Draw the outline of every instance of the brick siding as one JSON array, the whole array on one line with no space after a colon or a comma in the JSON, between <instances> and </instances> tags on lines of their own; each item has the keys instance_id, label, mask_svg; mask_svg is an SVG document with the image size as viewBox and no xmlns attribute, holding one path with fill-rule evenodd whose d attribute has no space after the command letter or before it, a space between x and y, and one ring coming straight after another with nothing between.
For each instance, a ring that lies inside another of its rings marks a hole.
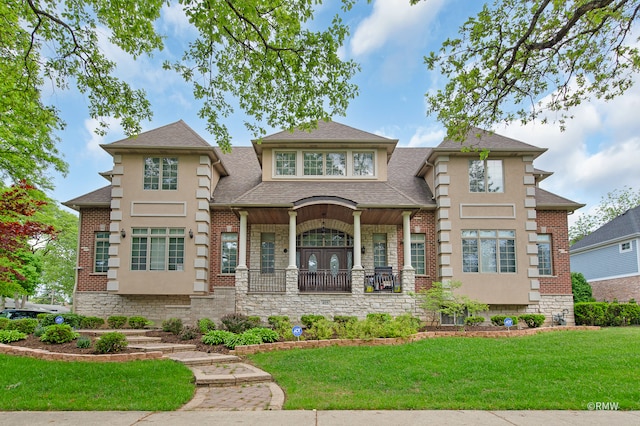
<instances>
[{"instance_id":1,"label":"brick siding","mask_svg":"<svg viewBox=\"0 0 640 426\"><path fill-rule=\"evenodd\" d=\"M107 277L106 273L94 273L95 232L108 232L110 221L110 208L89 208L87 209L82 209L81 215L82 219L80 226L80 240L78 258L78 284L77 291L106 291L107 285Z\"/></svg>"},{"instance_id":2,"label":"brick siding","mask_svg":"<svg viewBox=\"0 0 640 426\"><path fill-rule=\"evenodd\" d=\"M592 289L592 296L598 301L612 301L616 299L620 302L627 302L631 299L638 301L640 301L640 275L626 277L606 280L594 281L590 282Z\"/></svg>"},{"instance_id":3,"label":"brick siding","mask_svg":"<svg viewBox=\"0 0 640 426\"><path fill-rule=\"evenodd\" d=\"M572 294L570 266L567 212L563 211L539 210L536 215L537 217L537 233L542 233L551 234L552 240L552 258L553 276L542 276L539 278L541 294Z\"/></svg>"},{"instance_id":4,"label":"brick siding","mask_svg":"<svg viewBox=\"0 0 640 426\"><path fill-rule=\"evenodd\" d=\"M437 251L435 211L420 211L410 219L410 225L411 233L416 233L425 234L426 271L426 275L416 275L415 282L416 291L430 287L432 282L437 280ZM403 226L398 224L397 234L398 260L399 269L404 265Z\"/></svg>"},{"instance_id":5,"label":"brick siding","mask_svg":"<svg viewBox=\"0 0 640 426\"><path fill-rule=\"evenodd\" d=\"M211 212L211 233L210 256L210 274L209 291L214 292L215 287L226 287L235 286L235 275L220 274L221 268L221 233L234 232L239 234L240 228L240 222L238 217L230 210L215 210ZM250 236L250 228L248 225L248 233ZM251 261L247 256L247 262Z\"/></svg>"}]
</instances>

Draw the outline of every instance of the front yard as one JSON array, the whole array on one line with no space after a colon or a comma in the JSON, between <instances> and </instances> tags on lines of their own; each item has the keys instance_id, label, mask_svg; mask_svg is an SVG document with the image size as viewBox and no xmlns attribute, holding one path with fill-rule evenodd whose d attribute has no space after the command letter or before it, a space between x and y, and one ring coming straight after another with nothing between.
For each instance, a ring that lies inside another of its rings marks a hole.
<instances>
[{"instance_id":1,"label":"front yard","mask_svg":"<svg viewBox=\"0 0 640 426\"><path fill-rule=\"evenodd\" d=\"M406 345L367 347L336 347L255 354L247 357L260 368L272 374L287 396L284 409L350 410L355 409L472 409L485 410L508 409L562 409L587 410L591 403L613 403L623 410L640 410L640 326L587 331L562 331L523 337L498 339L453 337L428 339Z\"/></svg>"}]
</instances>

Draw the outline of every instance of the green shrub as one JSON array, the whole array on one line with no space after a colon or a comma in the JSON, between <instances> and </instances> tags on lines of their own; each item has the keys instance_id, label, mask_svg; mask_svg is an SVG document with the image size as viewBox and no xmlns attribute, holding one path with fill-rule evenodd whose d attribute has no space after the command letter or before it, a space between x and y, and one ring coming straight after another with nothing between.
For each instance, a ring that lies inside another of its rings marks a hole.
<instances>
[{"instance_id":1,"label":"green shrub","mask_svg":"<svg viewBox=\"0 0 640 426\"><path fill-rule=\"evenodd\" d=\"M180 339L183 340L188 340L195 339L200 334L198 328L190 326L184 326L179 334Z\"/></svg>"},{"instance_id":2,"label":"green shrub","mask_svg":"<svg viewBox=\"0 0 640 426\"><path fill-rule=\"evenodd\" d=\"M183 324L181 319L177 318L170 318L168 319L163 321L162 324L162 330L166 332L171 332L172 334L179 335L183 328Z\"/></svg>"},{"instance_id":3,"label":"green shrub","mask_svg":"<svg viewBox=\"0 0 640 426\"><path fill-rule=\"evenodd\" d=\"M237 346L248 345L254 345L263 343L262 336L258 333L251 331L256 329L250 329L239 335L235 335L239 338L226 339L225 344L228 348L233 349ZM230 340L232 343L231 345L229 344Z\"/></svg>"},{"instance_id":4,"label":"green shrub","mask_svg":"<svg viewBox=\"0 0 640 426\"><path fill-rule=\"evenodd\" d=\"M325 319L323 316L322 318L313 320L312 325L305 330L306 337L312 340L322 340L331 339L334 335L334 323Z\"/></svg>"},{"instance_id":5,"label":"green shrub","mask_svg":"<svg viewBox=\"0 0 640 426\"><path fill-rule=\"evenodd\" d=\"M312 328L312 327L316 321L325 320L325 317L322 315L306 314L308 315L302 315L301 318L301 322L304 326L306 328Z\"/></svg>"},{"instance_id":6,"label":"green shrub","mask_svg":"<svg viewBox=\"0 0 640 426\"><path fill-rule=\"evenodd\" d=\"M513 322L513 326L517 325L518 323L518 319L517 315L495 315L490 318L491 323L496 326L504 326L504 320L507 318L511 318Z\"/></svg>"},{"instance_id":7,"label":"green shrub","mask_svg":"<svg viewBox=\"0 0 640 426\"><path fill-rule=\"evenodd\" d=\"M44 332L40 338L42 342L57 344L66 343L70 342L78 337L80 333L74 332L70 325L66 324L55 324L46 327Z\"/></svg>"},{"instance_id":8,"label":"green shrub","mask_svg":"<svg viewBox=\"0 0 640 426\"><path fill-rule=\"evenodd\" d=\"M120 352L125 349L128 345L125 334L118 332L110 332L104 334L96 341L95 346L95 351L100 354L115 353Z\"/></svg>"},{"instance_id":9,"label":"green shrub","mask_svg":"<svg viewBox=\"0 0 640 426\"><path fill-rule=\"evenodd\" d=\"M107 318L107 323L109 328L114 329L122 329L127 323L127 317L125 316L114 315Z\"/></svg>"},{"instance_id":10,"label":"green shrub","mask_svg":"<svg viewBox=\"0 0 640 426\"><path fill-rule=\"evenodd\" d=\"M235 334L225 330L213 330L203 335L201 339L203 343L210 345L219 345L224 344L225 338L231 335Z\"/></svg>"},{"instance_id":11,"label":"green shrub","mask_svg":"<svg viewBox=\"0 0 640 426\"><path fill-rule=\"evenodd\" d=\"M392 318L388 313L370 313L366 315L366 320L374 321L380 323L384 323L389 322L393 319Z\"/></svg>"},{"instance_id":12,"label":"green shrub","mask_svg":"<svg viewBox=\"0 0 640 426\"><path fill-rule=\"evenodd\" d=\"M81 324L84 317L80 315L72 313L62 313L58 314L57 313L53 314L45 314L40 321L41 325L45 327L50 326L56 324L55 319L60 316L64 320L62 324L66 324L75 329L81 328Z\"/></svg>"},{"instance_id":13,"label":"green shrub","mask_svg":"<svg viewBox=\"0 0 640 426\"><path fill-rule=\"evenodd\" d=\"M272 327L272 328L276 329L280 328L284 326L290 327L291 324L288 316L269 316L268 318L268 322Z\"/></svg>"},{"instance_id":14,"label":"green shrub","mask_svg":"<svg viewBox=\"0 0 640 426\"><path fill-rule=\"evenodd\" d=\"M574 314L576 325L603 326L606 322L606 318L605 314L607 310L607 302L581 302L574 304Z\"/></svg>"},{"instance_id":15,"label":"green shrub","mask_svg":"<svg viewBox=\"0 0 640 426\"><path fill-rule=\"evenodd\" d=\"M589 302L593 301L592 294L592 289L590 285L582 273L571 272L572 287L572 291L573 295L574 303L585 302Z\"/></svg>"},{"instance_id":16,"label":"green shrub","mask_svg":"<svg viewBox=\"0 0 640 426\"><path fill-rule=\"evenodd\" d=\"M262 343L272 343L278 341L280 337L277 332L268 328L261 327L257 328L253 328L244 333L250 333L257 334L261 339Z\"/></svg>"},{"instance_id":17,"label":"green shrub","mask_svg":"<svg viewBox=\"0 0 640 426\"><path fill-rule=\"evenodd\" d=\"M128 324L130 328L137 329L142 329L153 324L153 323L146 318L142 316L133 316L128 319Z\"/></svg>"},{"instance_id":18,"label":"green shrub","mask_svg":"<svg viewBox=\"0 0 640 426\"><path fill-rule=\"evenodd\" d=\"M259 317L249 317L243 314L232 313L234 314L228 314L222 317L221 320L224 329L233 333L240 334L252 328L258 327L260 323Z\"/></svg>"},{"instance_id":19,"label":"green shrub","mask_svg":"<svg viewBox=\"0 0 640 426\"><path fill-rule=\"evenodd\" d=\"M334 322L340 324L350 323L354 323L358 321L358 317L355 316L337 315L335 316L334 317Z\"/></svg>"},{"instance_id":20,"label":"green shrub","mask_svg":"<svg viewBox=\"0 0 640 426\"><path fill-rule=\"evenodd\" d=\"M477 326L484 322L486 318L479 316L469 316L465 318L465 325L472 326Z\"/></svg>"},{"instance_id":21,"label":"green shrub","mask_svg":"<svg viewBox=\"0 0 640 426\"><path fill-rule=\"evenodd\" d=\"M83 329L98 329L102 327L105 323L105 321L103 318L92 316L86 316L88 317L83 317L81 320L81 326L79 326Z\"/></svg>"},{"instance_id":22,"label":"green shrub","mask_svg":"<svg viewBox=\"0 0 640 426\"><path fill-rule=\"evenodd\" d=\"M198 327L200 331L202 334L206 334L208 332L216 329L216 326L214 321L208 318L202 318L198 320Z\"/></svg>"},{"instance_id":23,"label":"green shrub","mask_svg":"<svg viewBox=\"0 0 640 426\"><path fill-rule=\"evenodd\" d=\"M0 330L0 342L5 344L25 339L27 338L27 334L14 329L15 330Z\"/></svg>"},{"instance_id":24,"label":"green shrub","mask_svg":"<svg viewBox=\"0 0 640 426\"><path fill-rule=\"evenodd\" d=\"M79 336L76 342L77 349L78 348L83 348L83 349L92 347L91 346L91 339L87 336L81 335L83 336Z\"/></svg>"},{"instance_id":25,"label":"green shrub","mask_svg":"<svg viewBox=\"0 0 640 426\"><path fill-rule=\"evenodd\" d=\"M44 333L46 329L46 328L39 324L35 329L33 333L35 337L41 337Z\"/></svg>"},{"instance_id":26,"label":"green shrub","mask_svg":"<svg viewBox=\"0 0 640 426\"><path fill-rule=\"evenodd\" d=\"M8 318L0 317L0 330L5 330L10 321Z\"/></svg>"},{"instance_id":27,"label":"green shrub","mask_svg":"<svg viewBox=\"0 0 640 426\"><path fill-rule=\"evenodd\" d=\"M519 320L524 322L530 328L537 328L541 326L544 322L546 317L542 314L523 314L518 317Z\"/></svg>"},{"instance_id":28,"label":"green shrub","mask_svg":"<svg viewBox=\"0 0 640 426\"><path fill-rule=\"evenodd\" d=\"M26 334L30 334L34 333L35 329L39 324L38 320L33 318L22 318L24 319L11 320L9 324L6 326L6 330L16 330Z\"/></svg>"}]
</instances>

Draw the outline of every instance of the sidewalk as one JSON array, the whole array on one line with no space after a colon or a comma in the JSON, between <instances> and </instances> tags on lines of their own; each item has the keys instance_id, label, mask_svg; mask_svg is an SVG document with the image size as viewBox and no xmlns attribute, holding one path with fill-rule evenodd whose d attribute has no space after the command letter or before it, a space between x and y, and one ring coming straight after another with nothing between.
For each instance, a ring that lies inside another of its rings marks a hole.
<instances>
[{"instance_id":1,"label":"sidewalk","mask_svg":"<svg viewBox=\"0 0 640 426\"><path fill-rule=\"evenodd\" d=\"M14 426L77 425L88 426L109 424L109 426L152 425L190 426L195 424L280 426L285 425L351 426L364 424L368 426L399 425L449 425L508 426L568 425L583 426L610 425L623 426L640 424L640 411L463 411L373 411L186 411L164 412L0 412L0 424Z\"/></svg>"}]
</instances>

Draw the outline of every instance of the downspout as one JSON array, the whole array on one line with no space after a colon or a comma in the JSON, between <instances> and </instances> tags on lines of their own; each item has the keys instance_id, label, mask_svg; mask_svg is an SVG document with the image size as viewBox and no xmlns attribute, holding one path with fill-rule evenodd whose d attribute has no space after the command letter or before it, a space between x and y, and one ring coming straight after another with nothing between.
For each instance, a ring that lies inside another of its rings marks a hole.
<instances>
[{"instance_id":1,"label":"downspout","mask_svg":"<svg viewBox=\"0 0 640 426\"><path fill-rule=\"evenodd\" d=\"M76 294L78 286L78 280L79 270L82 269L79 265L81 235L82 227L82 222L81 218L82 214L81 210L77 210L79 214L78 219L79 226L77 238L76 255L76 266L74 269L75 274L74 281L74 286L72 296L72 312L76 314Z\"/></svg>"}]
</instances>

